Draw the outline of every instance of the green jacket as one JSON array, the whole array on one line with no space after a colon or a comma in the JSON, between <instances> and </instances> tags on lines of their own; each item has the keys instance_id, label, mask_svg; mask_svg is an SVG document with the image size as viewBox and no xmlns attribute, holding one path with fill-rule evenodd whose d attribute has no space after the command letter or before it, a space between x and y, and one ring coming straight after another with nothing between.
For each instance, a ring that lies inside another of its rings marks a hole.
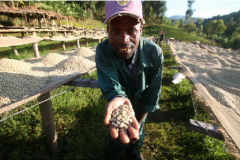
<instances>
[{"instance_id":1,"label":"green jacket","mask_svg":"<svg viewBox=\"0 0 240 160\"><path fill-rule=\"evenodd\" d=\"M135 111L136 112L141 111L152 112L155 110L160 108L158 104L159 99L160 95L162 82L163 56L161 48L153 42L149 40L141 38L139 43L138 54L139 52L138 59L139 69L137 75L136 82L138 87L136 91L135 91L133 83L131 79L131 74L124 60L118 57L113 50L110 43L109 39L107 39L98 45L96 51L96 61L98 80L99 85L104 97L109 101L116 95L120 95L124 96L129 99Z\"/></svg>"}]
</instances>

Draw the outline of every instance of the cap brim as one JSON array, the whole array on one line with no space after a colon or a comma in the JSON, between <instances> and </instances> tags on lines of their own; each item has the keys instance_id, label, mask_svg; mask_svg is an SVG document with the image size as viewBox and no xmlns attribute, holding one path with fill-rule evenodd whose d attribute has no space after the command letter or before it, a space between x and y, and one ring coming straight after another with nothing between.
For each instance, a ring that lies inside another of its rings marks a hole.
<instances>
[{"instance_id":1,"label":"cap brim","mask_svg":"<svg viewBox=\"0 0 240 160\"><path fill-rule=\"evenodd\" d=\"M113 19L119 16L129 15L130 16L135 18L143 24L145 24L145 20L137 15L128 11L120 11L111 15L107 18L105 20L103 23L104 24L106 24Z\"/></svg>"}]
</instances>

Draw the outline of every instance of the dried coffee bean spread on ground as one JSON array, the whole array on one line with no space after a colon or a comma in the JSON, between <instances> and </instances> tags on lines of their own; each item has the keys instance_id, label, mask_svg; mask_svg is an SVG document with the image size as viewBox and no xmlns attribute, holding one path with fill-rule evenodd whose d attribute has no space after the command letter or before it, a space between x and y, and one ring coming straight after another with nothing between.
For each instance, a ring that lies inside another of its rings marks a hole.
<instances>
[{"instance_id":1,"label":"dried coffee bean spread on ground","mask_svg":"<svg viewBox=\"0 0 240 160\"><path fill-rule=\"evenodd\" d=\"M72 75L73 74L96 66L95 61L95 52L89 48L82 47L76 50L66 53L50 53L40 58L29 59L21 60L8 59L6 58L0 59L0 107L15 101L19 101L25 97L29 96L38 91L43 87L48 80L64 76Z\"/></svg>"},{"instance_id":2,"label":"dried coffee bean spread on ground","mask_svg":"<svg viewBox=\"0 0 240 160\"><path fill-rule=\"evenodd\" d=\"M123 128L127 130L128 128L128 124L133 122L132 118L131 117L130 106L126 105L121 105L120 107L112 112L111 124L119 131L120 128Z\"/></svg>"}]
</instances>

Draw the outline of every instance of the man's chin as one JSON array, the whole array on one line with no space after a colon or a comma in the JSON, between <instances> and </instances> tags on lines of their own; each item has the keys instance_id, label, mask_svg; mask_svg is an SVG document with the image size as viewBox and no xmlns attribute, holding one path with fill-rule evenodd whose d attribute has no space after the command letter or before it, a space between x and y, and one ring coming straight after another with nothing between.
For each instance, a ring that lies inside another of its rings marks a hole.
<instances>
[{"instance_id":1,"label":"man's chin","mask_svg":"<svg viewBox=\"0 0 240 160\"><path fill-rule=\"evenodd\" d=\"M131 58L134 52L132 49L130 52L123 52L118 50L116 53L117 53L118 57L122 58L127 59Z\"/></svg>"},{"instance_id":2,"label":"man's chin","mask_svg":"<svg viewBox=\"0 0 240 160\"><path fill-rule=\"evenodd\" d=\"M128 59L132 57L133 53L117 53L118 57L125 59Z\"/></svg>"}]
</instances>

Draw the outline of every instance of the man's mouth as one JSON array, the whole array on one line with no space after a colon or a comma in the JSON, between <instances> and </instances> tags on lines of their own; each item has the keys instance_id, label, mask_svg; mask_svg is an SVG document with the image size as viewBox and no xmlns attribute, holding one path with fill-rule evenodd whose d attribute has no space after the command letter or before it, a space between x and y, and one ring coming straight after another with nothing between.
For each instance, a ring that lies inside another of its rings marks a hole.
<instances>
[{"instance_id":1,"label":"man's mouth","mask_svg":"<svg viewBox=\"0 0 240 160\"><path fill-rule=\"evenodd\" d=\"M123 51L127 51L131 48L130 47L128 48L118 48L118 50Z\"/></svg>"}]
</instances>

